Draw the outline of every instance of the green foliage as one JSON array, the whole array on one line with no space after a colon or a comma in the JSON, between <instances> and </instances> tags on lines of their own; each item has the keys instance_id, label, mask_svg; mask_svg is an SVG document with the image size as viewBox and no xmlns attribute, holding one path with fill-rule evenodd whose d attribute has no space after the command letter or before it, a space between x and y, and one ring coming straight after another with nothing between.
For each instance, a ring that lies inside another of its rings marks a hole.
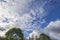
<instances>
[{"instance_id":1,"label":"green foliage","mask_svg":"<svg viewBox=\"0 0 60 40\"><path fill-rule=\"evenodd\" d=\"M0 37L0 40L8 40L8 38L2 37Z\"/></svg>"},{"instance_id":2,"label":"green foliage","mask_svg":"<svg viewBox=\"0 0 60 40\"><path fill-rule=\"evenodd\" d=\"M7 36L5 37L11 40L23 40L23 34L20 28L14 28L10 29L8 32L7 31L5 35Z\"/></svg>"},{"instance_id":3,"label":"green foliage","mask_svg":"<svg viewBox=\"0 0 60 40\"><path fill-rule=\"evenodd\" d=\"M23 34L20 28L13 28L9 30L8 30L5 35L5 37L0 37L0 40L23 40L24 39ZM43 33L41 34L40 35L38 39L37 35L35 39L38 40L51 40L49 36L48 36ZM33 34L31 39L30 37L29 40L34 40Z\"/></svg>"},{"instance_id":4,"label":"green foliage","mask_svg":"<svg viewBox=\"0 0 60 40\"><path fill-rule=\"evenodd\" d=\"M50 37L42 33L39 38L39 40L51 40Z\"/></svg>"}]
</instances>

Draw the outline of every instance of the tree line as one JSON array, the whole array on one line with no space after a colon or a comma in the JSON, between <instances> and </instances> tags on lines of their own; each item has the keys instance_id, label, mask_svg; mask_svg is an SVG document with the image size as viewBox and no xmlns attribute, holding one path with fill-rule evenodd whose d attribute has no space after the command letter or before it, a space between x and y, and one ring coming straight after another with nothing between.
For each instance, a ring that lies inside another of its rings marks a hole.
<instances>
[{"instance_id":1,"label":"tree line","mask_svg":"<svg viewBox=\"0 0 60 40\"><path fill-rule=\"evenodd\" d=\"M5 35L5 37L0 37L0 40L28 40L23 38L25 37L24 36L21 29L19 28L13 28L9 30L8 30ZM51 38L47 35L43 33L41 34L40 35L38 39L36 36L35 40L47 40L51 40ZM34 40L33 38L34 37L28 39L29 40Z\"/></svg>"}]
</instances>

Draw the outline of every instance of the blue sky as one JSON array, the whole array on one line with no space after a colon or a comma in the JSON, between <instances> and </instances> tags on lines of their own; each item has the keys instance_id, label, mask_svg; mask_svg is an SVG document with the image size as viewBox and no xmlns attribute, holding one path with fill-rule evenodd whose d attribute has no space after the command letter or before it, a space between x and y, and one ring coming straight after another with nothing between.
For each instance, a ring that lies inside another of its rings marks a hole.
<instances>
[{"instance_id":1,"label":"blue sky","mask_svg":"<svg viewBox=\"0 0 60 40\"><path fill-rule=\"evenodd\" d=\"M53 38L59 39L60 38L57 34L60 34L52 30L57 30L58 28L60 28L59 25L60 25L60 0L15 0L13 1L13 0L0 0L0 27L4 29L7 29L2 32L2 31L0 31L1 33L0 34L1 36L4 36L5 32L11 28L13 28L13 27L21 28L24 34L24 37L28 37L31 36L33 34L39 36L37 35L38 33L40 34L41 33L43 32L50 35L49 36L53 37ZM56 26L54 29L53 28L54 27L54 24L57 24L55 26ZM52 34L56 33L56 35L54 35L52 36ZM38 31L38 30L40 30ZM42 31L42 30L44 30ZM50 34L50 33L52 33ZM52 25L53 24L53 25ZM46 30L46 31L45 30ZM59 32L59 31L58 31ZM57 36L56 36L57 35Z\"/></svg>"},{"instance_id":2,"label":"blue sky","mask_svg":"<svg viewBox=\"0 0 60 40\"><path fill-rule=\"evenodd\" d=\"M44 17L44 18L48 24L49 23L52 21L60 20L60 5L59 7L52 9L54 10L48 11L48 15Z\"/></svg>"}]
</instances>

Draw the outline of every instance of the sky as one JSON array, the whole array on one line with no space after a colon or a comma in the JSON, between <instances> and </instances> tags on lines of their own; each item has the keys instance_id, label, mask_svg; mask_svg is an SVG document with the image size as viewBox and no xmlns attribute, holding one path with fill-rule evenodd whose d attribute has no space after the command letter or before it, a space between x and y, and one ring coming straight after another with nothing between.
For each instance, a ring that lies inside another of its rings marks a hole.
<instances>
[{"instance_id":1,"label":"sky","mask_svg":"<svg viewBox=\"0 0 60 40\"><path fill-rule=\"evenodd\" d=\"M0 0L0 36L4 36L5 33L10 29L14 27L21 28L22 31L24 35L24 37L28 38L32 36L33 35L35 36L33 37L38 36L42 33L44 33L50 36L52 40L56 40L54 39L59 40L60 40L60 0Z\"/></svg>"}]
</instances>

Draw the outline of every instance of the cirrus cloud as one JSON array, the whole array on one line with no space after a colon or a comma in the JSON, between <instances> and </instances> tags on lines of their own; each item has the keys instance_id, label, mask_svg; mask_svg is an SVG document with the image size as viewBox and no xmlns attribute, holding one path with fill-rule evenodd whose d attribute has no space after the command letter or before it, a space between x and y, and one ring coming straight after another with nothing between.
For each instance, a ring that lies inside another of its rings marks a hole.
<instances>
[{"instance_id":1,"label":"cirrus cloud","mask_svg":"<svg viewBox=\"0 0 60 40\"><path fill-rule=\"evenodd\" d=\"M17 27L23 29L21 30L25 30L28 31L26 30L31 31L32 30L33 31L37 29L38 31L38 27L39 29L41 25L39 25L45 22L45 20L41 18L43 18L44 15L45 17L45 9L42 7L48 2L44 1L44 3L40 3L40 1L35 2L37 1L35 0L28 0L30 1L26 0L0 0L0 28L3 28L3 32L1 32L0 34L4 33L2 34L4 35L6 31L13 27ZM42 0L41 2L43 2ZM43 21L42 22L42 20L43 20ZM27 31L27 33L28 33L28 32Z\"/></svg>"}]
</instances>

